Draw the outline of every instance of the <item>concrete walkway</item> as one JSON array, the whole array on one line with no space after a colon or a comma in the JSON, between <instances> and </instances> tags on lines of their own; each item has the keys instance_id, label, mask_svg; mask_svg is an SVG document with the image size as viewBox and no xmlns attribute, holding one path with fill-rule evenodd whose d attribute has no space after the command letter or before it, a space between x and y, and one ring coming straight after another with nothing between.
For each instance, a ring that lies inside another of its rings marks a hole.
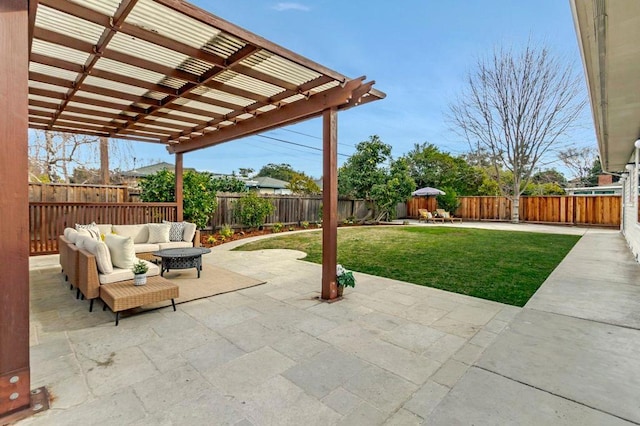
<instances>
[{"instance_id":1,"label":"concrete walkway","mask_svg":"<svg viewBox=\"0 0 640 426\"><path fill-rule=\"evenodd\" d=\"M20 424L229 424L233 425L290 424L400 425L423 424L615 424L639 420L640 362L636 354L640 348L638 268L617 232L551 227L554 231L586 234L524 309L358 273L358 285L338 304L319 303L321 266L297 260L303 254L293 251L229 252L230 244L217 248L203 261L267 281L265 285L180 305L177 312L165 309L126 318L115 328L111 312L88 312L86 302L76 301L61 280L55 257L34 259L31 273L32 299L31 323L32 387L47 385L55 396L52 409ZM498 229L543 230L533 225L487 224Z\"/></svg>"},{"instance_id":2,"label":"concrete walkway","mask_svg":"<svg viewBox=\"0 0 640 426\"><path fill-rule=\"evenodd\" d=\"M640 424L640 269L619 233L588 231L521 311L464 375L429 417L429 424L442 425L467 424L571 424L594 425Z\"/></svg>"}]
</instances>

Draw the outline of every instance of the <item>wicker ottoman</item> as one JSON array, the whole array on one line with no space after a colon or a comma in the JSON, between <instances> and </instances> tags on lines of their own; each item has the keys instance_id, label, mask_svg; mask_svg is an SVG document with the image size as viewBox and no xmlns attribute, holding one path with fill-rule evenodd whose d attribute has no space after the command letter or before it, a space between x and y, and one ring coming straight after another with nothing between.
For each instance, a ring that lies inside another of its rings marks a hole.
<instances>
[{"instance_id":1,"label":"wicker ottoman","mask_svg":"<svg viewBox=\"0 0 640 426\"><path fill-rule=\"evenodd\" d=\"M174 299L179 297L179 287L160 276L147 277L147 284L140 286L135 286L133 280L130 280L109 284L100 285L100 297L105 304L103 311L108 305L116 315L115 325L117 326L119 322L119 314L121 311L149 304L171 299L172 305L175 312L176 309Z\"/></svg>"}]
</instances>

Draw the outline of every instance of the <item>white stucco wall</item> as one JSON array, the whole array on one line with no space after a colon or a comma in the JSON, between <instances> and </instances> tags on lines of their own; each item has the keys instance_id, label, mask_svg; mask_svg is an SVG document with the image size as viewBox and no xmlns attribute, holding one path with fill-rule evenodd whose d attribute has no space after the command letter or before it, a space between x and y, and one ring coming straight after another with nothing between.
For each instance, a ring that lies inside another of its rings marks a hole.
<instances>
[{"instance_id":1,"label":"white stucco wall","mask_svg":"<svg viewBox=\"0 0 640 426\"><path fill-rule=\"evenodd\" d=\"M629 176L623 181L623 211L622 232L636 260L640 260L640 225L638 222L638 170L634 168L628 172ZM631 161L636 161L633 155Z\"/></svg>"}]
</instances>

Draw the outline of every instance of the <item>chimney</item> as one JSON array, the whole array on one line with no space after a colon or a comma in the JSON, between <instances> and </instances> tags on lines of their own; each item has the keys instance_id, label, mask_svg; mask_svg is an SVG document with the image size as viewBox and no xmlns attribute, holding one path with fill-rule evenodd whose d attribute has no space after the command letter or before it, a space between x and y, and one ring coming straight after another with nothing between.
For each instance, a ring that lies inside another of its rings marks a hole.
<instances>
[{"instance_id":1,"label":"chimney","mask_svg":"<svg viewBox=\"0 0 640 426\"><path fill-rule=\"evenodd\" d=\"M601 174L598 177L598 186L601 186L611 184L613 183L613 175Z\"/></svg>"}]
</instances>

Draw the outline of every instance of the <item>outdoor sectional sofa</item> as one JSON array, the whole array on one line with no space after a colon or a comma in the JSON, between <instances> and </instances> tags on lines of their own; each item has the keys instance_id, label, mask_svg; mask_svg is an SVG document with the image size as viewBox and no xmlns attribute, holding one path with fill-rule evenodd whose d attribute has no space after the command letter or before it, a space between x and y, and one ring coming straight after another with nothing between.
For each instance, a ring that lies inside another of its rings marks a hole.
<instances>
[{"instance_id":1,"label":"outdoor sectional sofa","mask_svg":"<svg viewBox=\"0 0 640 426\"><path fill-rule=\"evenodd\" d=\"M158 266L148 261L153 258L152 252L164 249L200 246L200 235L195 225L187 222L160 224L117 225L105 224L90 224L86 230L87 225L78 225L78 229L66 228L63 235L57 237L60 255L60 263L71 289L76 288L78 297L82 296L90 301L90 312L93 307L93 301L100 296L100 286L132 280L134 276L130 267L122 267L124 262L143 260L149 268L147 276L156 276L160 272ZM120 245L135 253L128 253L129 257L123 260L122 253L116 253L115 248ZM174 234L167 234L167 228Z\"/></svg>"}]
</instances>

